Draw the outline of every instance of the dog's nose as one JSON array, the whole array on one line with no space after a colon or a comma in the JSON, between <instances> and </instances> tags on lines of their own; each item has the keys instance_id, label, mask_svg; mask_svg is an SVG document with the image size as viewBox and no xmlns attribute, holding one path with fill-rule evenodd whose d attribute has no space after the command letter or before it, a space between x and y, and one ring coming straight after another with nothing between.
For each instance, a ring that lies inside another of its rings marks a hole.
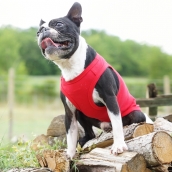
<instances>
[{"instance_id":1,"label":"dog's nose","mask_svg":"<svg viewBox=\"0 0 172 172\"><path fill-rule=\"evenodd\" d=\"M48 27L43 27L42 29L42 33L43 32L50 30Z\"/></svg>"},{"instance_id":2,"label":"dog's nose","mask_svg":"<svg viewBox=\"0 0 172 172\"><path fill-rule=\"evenodd\" d=\"M41 33L43 37L45 37L49 35L50 34L49 30L51 29L47 27L41 27L37 33L37 35L38 37Z\"/></svg>"}]
</instances>

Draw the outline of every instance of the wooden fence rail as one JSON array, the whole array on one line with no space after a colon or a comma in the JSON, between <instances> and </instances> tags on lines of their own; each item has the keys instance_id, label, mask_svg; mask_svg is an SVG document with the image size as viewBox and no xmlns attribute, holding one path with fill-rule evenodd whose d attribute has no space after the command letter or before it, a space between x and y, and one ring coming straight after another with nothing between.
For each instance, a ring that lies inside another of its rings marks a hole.
<instances>
[{"instance_id":1,"label":"wooden fence rail","mask_svg":"<svg viewBox=\"0 0 172 172\"><path fill-rule=\"evenodd\" d=\"M154 98L139 98L136 100L137 102L138 105L139 103L140 107L152 107L167 106L172 106L172 94L170 95L161 95Z\"/></svg>"},{"instance_id":2,"label":"wooden fence rail","mask_svg":"<svg viewBox=\"0 0 172 172\"><path fill-rule=\"evenodd\" d=\"M146 87L148 87L148 98L140 98L136 99L137 104L141 105L139 106L142 107L148 107L149 109L149 115L152 120L155 120L156 117L158 112L158 107L161 106L172 106L172 94L166 95L157 95L157 92L155 84L153 83L154 84L150 84Z\"/></svg>"}]
</instances>

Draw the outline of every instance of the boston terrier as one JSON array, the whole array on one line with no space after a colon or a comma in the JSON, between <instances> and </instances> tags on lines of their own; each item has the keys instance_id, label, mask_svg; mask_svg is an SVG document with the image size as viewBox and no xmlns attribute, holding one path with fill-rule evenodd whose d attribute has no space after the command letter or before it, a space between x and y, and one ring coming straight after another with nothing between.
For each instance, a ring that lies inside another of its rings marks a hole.
<instances>
[{"instance_id":1,"label":"boston terrier","mask_svg":"<svg viewBox=\"0 0 172 172\"><path fill-rule=\"evenodd\" d=\"M70 9L67 15L64 17L53 19L47 23L41 20L39 29L37 33L38 43L43 55L47 59L55 63L60 69L62 74L61 79L61 99L64 105L65 113L65 124L67 136L67 154L72 159L75 155L78 136L78 126L77 121L82 125L86 135L78 140L81 146L82 146L89 140L95 137L92 127L94 126L102 129L107 132L112 130L114 142L111 149L112 154L116 155L127 150L127 146L124 141L123 126L146 121L146 116L142 113L133 96L129 92L122 78L116 70L109 64L91 47L87 44L85 40L80 34L80 25L83 20L81 15L82 11L81 5L76 1Z\"/></svg>"}]
</instances>

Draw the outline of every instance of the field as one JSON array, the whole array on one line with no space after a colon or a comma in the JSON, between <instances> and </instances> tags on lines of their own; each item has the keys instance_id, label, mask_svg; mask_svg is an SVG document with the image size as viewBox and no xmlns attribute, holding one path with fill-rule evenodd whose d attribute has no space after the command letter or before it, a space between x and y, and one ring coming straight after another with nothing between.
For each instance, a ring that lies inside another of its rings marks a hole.
<instances>
[{"instance_id":1,"label":"field","mask_svg":"<svg viewBox=\"0 0 172 172\"><path fill-rule=\"evenodd\" d=\"M25 106L25 105L16 104L14 108L13 119L13 135L12 140L15 141L18 137L22 137L27 140L27 139L31 139L35 137L35 135L46 134L46 131L52 119L56 116L62 114L64 114L62 105L61 105L60 101L56 102L49 102L50 104L41 105L37 106L29 105ZM9 119L9 113L7 104L1 104L0 113L0 139L2 139L0 142L3 144L7 143L8 138L9 124L10 120Z\"/></svg>"},{"instance_id":2,"label":"field","mask_svg":"<svg viewBox=\"0 0 172 172\"><path fill-rule=\"evenodd\" d=\"M12 140L15 141L18 137L23 137L26 139L34 139L35 135L46 134L46 131L52 119L56 116L64 113L63 106L60 100L59 95L59 78L55 77L27 77L22 76L16 77L15 82L15 102L14 102L12 134L13 135ZM7 82L6 84L7 79L0 78L1 90L5 90L0 92L0 141L1 145L8 143L9 131L9 121L10 123L9 115L9 111L7 95ZM146 93L146 86L150 81L144 78L124 78L125 81L131 93L137 98L145 97Z\"/></svg>"}]
</instances>

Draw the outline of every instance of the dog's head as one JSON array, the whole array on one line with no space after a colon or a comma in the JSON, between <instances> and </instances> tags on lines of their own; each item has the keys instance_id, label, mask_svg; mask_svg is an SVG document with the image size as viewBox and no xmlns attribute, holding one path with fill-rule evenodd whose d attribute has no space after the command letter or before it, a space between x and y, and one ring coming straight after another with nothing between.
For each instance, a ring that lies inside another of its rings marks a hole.
<instances>
[{"instance_id":1,"label":"dog's head","mask_svg":"<svg viewBox=\"0 0 172 172\"><path fill-rule=\"evenodd\" d=\"M45 21L41 20L40 25L40 27L37 33L38 43L43 55L48 59L52 61L57 61L63 59L67 59L71 57L78 47L79 43L80 25L82 21L81 12L82 14L82 9L80 4L76 2L73 5L66 16L64 17L59 18L51 20L49 23L43 22Z\"/></svg>"}]
</instances>

